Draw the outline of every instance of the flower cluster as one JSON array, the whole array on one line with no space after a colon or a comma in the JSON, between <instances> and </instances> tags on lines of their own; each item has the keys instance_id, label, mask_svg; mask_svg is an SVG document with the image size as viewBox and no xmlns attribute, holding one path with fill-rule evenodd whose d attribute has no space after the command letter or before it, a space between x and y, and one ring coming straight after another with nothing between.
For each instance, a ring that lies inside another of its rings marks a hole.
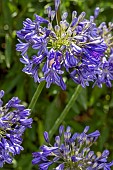
<instances>
[{"instance_id":1,"label":"flower cluster","mask_svg":"<svg viewBox=\"0 0 113 170\"><path fill-rule=\"evenodd\" d=\"M55 0L55 10L52 10L50 6L47 9L48 19L45 19L35 14L35 20L33 21L28 18L23 22L23 28L19 31L17 31L17 36L19 39L19 44L16 45L16 50L21 52L22 57L20 60L25 66L22 71L31 75L34 79L34 81L39 83L45 80L47 83L46 87L49 88L52 83L54 83L61 87L64 91L66 89L66 85L64 81L63 77L68 73L75 83L83 85L81 87L89 86L89 82L94 82L93 84L101 87L104 82L107 86L111 86L111 80L113 80L113 59L112 38L111 31L113 24L110 22L108 29L105 23L100 24L100 26L96 27L95 19L99 13L99 8L97 7L94 12L94 16L90 16L90 19L85 19L85 12L83 12L77 16L77 12L75 11L72 12L72 21L69 23L67 20L68 13L64 12L61 17L61 19L59 19L58 11L60 0ZM30 51L33 51L33 55L31 55Z\"/></svg>"},{"instance_id":2,"label":"flower cluster","mask_svg":"<svg viewBox=\"0 0 113 170\"><path fill-rule=\"evenodd\" d=\"M60 126L59 131L59 136L56 136L54 146L51 145L49 141L48 133L46 132L44 132L44 137L49 146L44 145L40 147L41 151L42 152L34 152L33 155L34 158L32 162L34 164L38 164L40 170L46 170L53 164L55 164L54 169L59 170L74 170L72 169L81 170L105 170L112 169L109 167L113 166L113 161L109 163L108 163L107 159L109 154L109 151L108 150L104 150L99 156L96 156L93 151L90 150L91 145L95 142L100 134L98 130L95 131L95 132L88 134L86 133L88 132L89 128L87 125L82 133L77 133L71 134L71 128L68 126L65 132L64 130L64 126Z\"/></svg>"},{"instance_id":3,"label":"flower cluster","mask_svg":"<svg viewBox=\"0 0 113 170\"><path fill-rule=\"evenodd\" d=\"M1 99L4 95L4 91L2 89L0 92L0 169L3 165L5 162L10 164L12 161L14 155L19 154L20 154L20 151L24 149L23 148L21 145L22 141L22 135L24 132L26 128L31 128L32 118L28 118L30 114L30 110L25 108L24 106L20 104L21 101L17 98L19 97L14 97L10 100L3 106L3 102Z\"/></svg>"}]
</instances>

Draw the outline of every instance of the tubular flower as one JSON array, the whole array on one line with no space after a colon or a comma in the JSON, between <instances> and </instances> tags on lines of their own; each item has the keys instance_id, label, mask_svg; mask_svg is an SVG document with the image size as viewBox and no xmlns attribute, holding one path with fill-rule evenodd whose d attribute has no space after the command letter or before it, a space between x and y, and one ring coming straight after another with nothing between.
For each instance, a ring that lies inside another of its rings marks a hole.
<instances>
[{"instance_id":1,"label":"tubular flower","mask_svg":"<svg viewBox=\"0 0 113 170\"><path fill-rule=\"evenodd\" d=\"M89 128L87 125L82 133L76 133L72 134L71 132L71 128L68 126L65 132L63 126L60 126L59 131L59 135L55 137L55 141L54 146L51 145L49 141L49 137L47 132L44 132L44 136L45 140L48 144L48 146L44 145L40 147L41 151L42 152L34 152L33 154L33 158L32 163L34 164L38 164L39 169L42 170L48 170L48 168L53 164L55 165L54 168L56 170L97 170L101 169L105 170L109 169L110 170L110 167L113 166L113 161L109 163L108 163L107 159L109 154L109 151L108 150L104 150L101 154L100 156L96 156L94 152L90 150L91 145L96 141L100 134L98 130L95 131L95 132L88 134L86 133L88 132Z\"/></svg>"},{"instance_id":2,"label":"tubular flower","mask_svg":"<svg viewBox=\"0 0 113 170\"><path fill-rule=\"evenodd\" d=\"M12 163L13 157L14 155L19 154L22 149L23 151L23 147L21 146L22 142L22 135L24 132L26 128L30 128L31 127L32 119L30 118L28 118L30 114L30 110L25 108L24 106L20 104L21 101L17 98L19 97L14 97L10 100L3 106L3 102L1 98L4 96L4 92L2 89L0 92L0 168L4 166L2 165L5 163Z\"/></svg>"},{"instance_id":3,"label":"tubular flower","mask_svg":"<svg viewBox=\"0 0 113 170\"><path fill-rule=\"evenodd\" d=\"M102 22L98 28L98 32L103 38L107 45L107 49L105 53L105 55L102 59L102 61L99 65L97 69L95 69L96 76L96 80L94 84L94 85L96 84L100 87L102 87L102 83L105 83L108 87L112 87L111 80L113 80L113 37L111 31L112 29L113 31L113 23L108 23L108 27L104 21L103 24Z\"/></svg>"},{"instance_id":4,"label":"tubular flower","mask_svg":"<svg viewBox=\"0 0 113 170\"><path fill-rule=\"evenodd\" d=\"M91 16L89 20L85 18L85 12L83 12L77 16L77 12L75 11L72 12L72 19L70 23L67 20L68 13L64 12L61 17L61 19L59 22L58 11L60 0L55 0L55 10L52 10L50 6L47 9L48 19L45 19L35 14L35 18L34 21L28 18L23 22L23 28L19 31L17 31L17 36L19 39L19 44L16 45L16 50L21 52L22 57L20 60L25 66L22 71L31 75L34 79L34 81L39 83L45 80L47 83L46 87L49 88L52 83L54 83L61 87L64 91L66 89L66 85L63 79L68 73L72 79L75 83L80 84L84 87L89 85L89 81L94 82L94 86L96 83L100 88L102 85L102 83L106 83L109 86L111 86L111 80L113 80L112 74L113 68L109 70L105 76L105 70L103 64L103 58L105 57L109 65L108 57L109 58L111 54L111 46L109 45L111 41L108 35L105 34L102 26L97 27L95 23L95 19L99 13L99 8L96 8L94 12L94 16ZM33 56L31 53L29 49L33 49ZM110 35L110 28L109 33Z\"/></svg>"}]
</instances>

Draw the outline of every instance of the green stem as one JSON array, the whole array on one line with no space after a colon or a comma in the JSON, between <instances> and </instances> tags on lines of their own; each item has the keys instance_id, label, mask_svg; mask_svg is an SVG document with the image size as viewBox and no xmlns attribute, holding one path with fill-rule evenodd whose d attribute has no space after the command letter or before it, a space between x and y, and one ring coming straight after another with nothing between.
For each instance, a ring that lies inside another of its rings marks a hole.
<instances>
[{"instance_id":1,"label":"green stem","mask_svg":"<svg viewBox=\"0 0 113 170\"><path fill-rule=\"evenodd\" d=\"M56 121L52 128L49 132L49 138L51 139L53 135L54 135L59 126L62 122L71 108L73 105L78 96L79 95L82 88L80 85L78 85L74 92L74 93L66 106L61 114Z\"/></svg>"},{"instance_id":2,"label":"green stem","mask_svg":"<svg viewBox=\"0 0 113 170\"><path fill-rule=\"evenodd\" d=\"M31 113L32 112L37 101L40 95L40 93L41 93L44 86L45 85L45 81L42 81L38 86L33 96L28 108L31 109Z\"/></svg>"}]
</instances>

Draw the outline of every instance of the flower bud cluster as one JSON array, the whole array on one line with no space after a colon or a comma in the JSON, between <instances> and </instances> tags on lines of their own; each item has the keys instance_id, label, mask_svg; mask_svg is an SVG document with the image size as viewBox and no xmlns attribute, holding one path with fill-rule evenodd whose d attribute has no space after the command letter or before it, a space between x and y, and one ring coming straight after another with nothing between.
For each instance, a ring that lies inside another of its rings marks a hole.
<instances>
[{"instance_id":1,"label":"flower bud cluster","mask_svg":"<svg viewBox=\"0 0 113 170\"><path fill-rule=\"evenodd\" d=\"M51 145L49 140L49 136L47 132L44 132L44 136L45 140L48 144L48 146L44 145L40 147L41 151L42 152L34 152L33 155L33 159L32 163L34 164L38 164L39 169L42 170L48 170L51 165L54 164L55 164L54 169L57 170L103 170L112 169L109 167L113 166L113 161L109 163L108 163L107 159L109 154L109 151L108 150L104 150L100 155L101 156L98 156L94 153L95 152L90 150L91 145L96 141L100 134L98 130L89 134L87 134L87 132L89 129L89 127L87 125L82 133L76 133L72 134L71 132L71 128L68 126L65 132L64 127L65 126L60 126L59 129L59 135L55 137L55 141L54 146Z\"/></svg>"}]
</instances>

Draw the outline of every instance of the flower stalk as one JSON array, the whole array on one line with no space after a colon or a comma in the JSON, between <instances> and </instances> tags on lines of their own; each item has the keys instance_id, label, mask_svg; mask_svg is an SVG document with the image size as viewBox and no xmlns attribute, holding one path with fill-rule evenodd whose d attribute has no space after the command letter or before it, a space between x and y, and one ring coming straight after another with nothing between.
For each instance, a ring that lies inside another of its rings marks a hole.
<instances>
[{"instance_id":1,"label":"flower stalk","mask_svg":"<svg viewBox=\"0 0 113 170\"><path fill-rule=\"evenodd\" d=\"M82 89L83 88L79 85L78 85L73 94L71 98L66 106L60 116L59 116L51 130L49 132L49 138L51 139L55 133L61 123L62 123L66 116L69 111L73 105L75 101L80 93Z\"/></svg>"},{"instance_id":2,"label":"flower stalk","mask_svg":"<svg viewBox=\"0 0 113 170\"><path fill-rule=\"evenodd\" d=\"M31 109L31 113L32 112L39 97L45 85L45 81L42 81L38 86L33 96L28 108Z\"/></svg>"}]
</instances>

